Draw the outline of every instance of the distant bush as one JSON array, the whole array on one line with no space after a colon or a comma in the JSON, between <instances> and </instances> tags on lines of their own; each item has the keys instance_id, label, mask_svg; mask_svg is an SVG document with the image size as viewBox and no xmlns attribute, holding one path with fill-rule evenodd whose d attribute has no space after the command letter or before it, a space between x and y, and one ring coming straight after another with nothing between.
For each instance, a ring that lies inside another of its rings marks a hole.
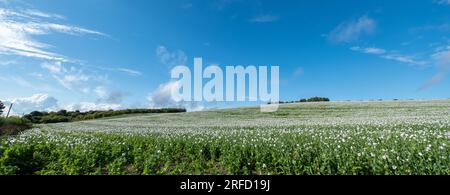
<instances>
[{"instance_id":1,"label":"distant bush","mask_svg":"<svg viewBox=\"0 0 450 195\"><path fill-rule=\"evenodd\" d=\"M321 97L311 97L313 98L305 99L301 99L300 102L329 102L330 100L329 98Z\"/></svg>"},{"instance_id":2,"label":"distant bush","mask_svg":"<svg viewBox=\"0 0 450 195\"><path fill-rule=\"evenodd\" d=\"M6 118L0 118L0 135L11 135L16 134L24 130L31 128L31 126L32 126L30 121L24 118L16 117L10 117Z\"/></svg>"},{"instance_id":3,"label":"distant bush","mask_svg":"<svg viewBox=\"0 0 450 195\"><path fill-rule=\"evenodd\" d=\"M52 123L65 122L69 122L69 118L64 116L56 115L46 115L48 116L44 116L41 118L41 122L44 123Z\"/></svg>"},{"instance_id":4,"label":"distant bush","mask_svg":"<svg viewBox=\"0 0 450 195\"><path fill-rule=\"evenodd\" d=\"M280 101L277 103L282 104L296 103L313 102L329 102L330 100L329 98L321 97L313 97L311 98L305 99L301 99L297 101ZM273 103L269 103L267 104L271 104Z\"/></svg>"},{"instance_id":5,"label":"distant bush","mask_svg":"<svg viewBox=\"0 0 450 195\"><path fill-rule=\"evenodd\" d=\"M170 108L166 108L164 109L133 109L119 110L97 111L87 111L89 112L71 111L61 110L57 112L44 112L34 111L29 114L25 115L24 117L33 123L40 124L50 123L69 122L86 120L90 120L121 115L128 114L151 113L169 113L186 112L186 109Z\"/></svg>"}]
</instances>

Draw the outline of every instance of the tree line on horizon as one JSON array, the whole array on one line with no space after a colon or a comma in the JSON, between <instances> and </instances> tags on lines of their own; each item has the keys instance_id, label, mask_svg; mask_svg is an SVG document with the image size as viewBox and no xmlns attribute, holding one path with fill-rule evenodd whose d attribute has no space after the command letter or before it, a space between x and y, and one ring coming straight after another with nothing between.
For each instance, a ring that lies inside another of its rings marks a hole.
<instances>
[{"instance_id":1,"label":"tree line on horizon","mask_svg":"<svg viewBox=\"0 0 450 195\"><path fill-rule=\"evenodd\" d=\"M277 103L282 104L299 103L314 102L329 102L330 100L329 98L323 97L313 97L309 98L306 98L295 101L280 101ZM271 104L273 103L269 103L267 104Z\"/></svg>"},{"instance_id":2,"label":"tree line on horizon","mask_svg":"<svg viewBox=\"0 0 450 195\"><path fill-rule=\"evenodd\" d=\"M164 108L160 109L134 109L116 110L98 111L94 111L80 112L79 110L73 111L62 110L55 112L46 112L34 111L22 117L30 121L35 124L59 123L62 122L70 122L96 119L116 116L128 114L134 114L157 113L173 113L186 112L186 109L182 108Z\"/></svg>"}]
</instances>

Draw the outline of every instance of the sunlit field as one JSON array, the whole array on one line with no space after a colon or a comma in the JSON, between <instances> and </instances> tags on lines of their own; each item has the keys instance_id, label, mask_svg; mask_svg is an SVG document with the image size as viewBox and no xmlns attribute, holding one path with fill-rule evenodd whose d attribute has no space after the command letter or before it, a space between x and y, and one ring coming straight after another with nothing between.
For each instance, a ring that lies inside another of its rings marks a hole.
<instances>
[{"instance_id":1,"label":"sunlit field","mask_svg":"<svg viewBox=\"0 0 450 195\"><path fill-rule=\"evenodd\" d=\"M187 113L133 115L81 122L40 125L19 135L0 138L0 174L189 174L300 175L407 175L450 174L450 100L437 101L350 102L308 103L282 105L277 113L260 113L259 107Z\"/></svg>"}]
</instances>

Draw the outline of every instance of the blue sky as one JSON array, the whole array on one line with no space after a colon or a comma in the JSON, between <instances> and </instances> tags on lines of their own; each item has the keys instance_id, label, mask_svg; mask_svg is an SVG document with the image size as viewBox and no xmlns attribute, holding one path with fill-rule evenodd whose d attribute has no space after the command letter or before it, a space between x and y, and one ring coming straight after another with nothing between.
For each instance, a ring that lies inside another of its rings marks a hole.
<instances>
[{"instance_id":1,"label":"blue sky","mask_svg":"<svg viewBox=\"0 0 450 195\"><path fill-rule=\"evenodd\" d=\"M413 1L347 0L306 1L294 0L275 1L255 0L169 0L161 1L77 0L42 0L38 1L0 0L0 99L17 104L16 113L27 112L33 109L93 109L170 106L171 102L155 102L155 96L163 96L170 80L170 67L181 64L192 66L194 57L202 57L205 64L230 65L280 65L280 96L282 100L292 100L313 96L325 96L335 100L404 99L433 99L450 98L450 74L450 0ZM186 106L195 109L242 105L244 103L228 104L214 104L192 103Z\"/></svg>"}]
</instances>

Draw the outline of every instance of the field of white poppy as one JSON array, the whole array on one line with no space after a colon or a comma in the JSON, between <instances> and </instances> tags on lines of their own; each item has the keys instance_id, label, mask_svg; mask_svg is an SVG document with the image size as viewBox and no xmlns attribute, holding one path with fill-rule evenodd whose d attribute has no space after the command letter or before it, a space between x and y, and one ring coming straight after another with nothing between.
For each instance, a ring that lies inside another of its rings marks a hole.
<instances>
[{"instance_id":1,"label":"field of white poppy","mask_svg":"<svg viewBox=\"0 0 450 195\"><path fill-rule=\"evenodd\" d=\"M308 103L282 105L277 113L260 113L258 107L186 113L136 115L80 122L42 125L16 136L4 137L0 139L0 174L259 174L330 175L355 174L360 175L411 174L429 174L450 175L450 100L428 101L354 102Z\"/></svg>"}]
</instances>

